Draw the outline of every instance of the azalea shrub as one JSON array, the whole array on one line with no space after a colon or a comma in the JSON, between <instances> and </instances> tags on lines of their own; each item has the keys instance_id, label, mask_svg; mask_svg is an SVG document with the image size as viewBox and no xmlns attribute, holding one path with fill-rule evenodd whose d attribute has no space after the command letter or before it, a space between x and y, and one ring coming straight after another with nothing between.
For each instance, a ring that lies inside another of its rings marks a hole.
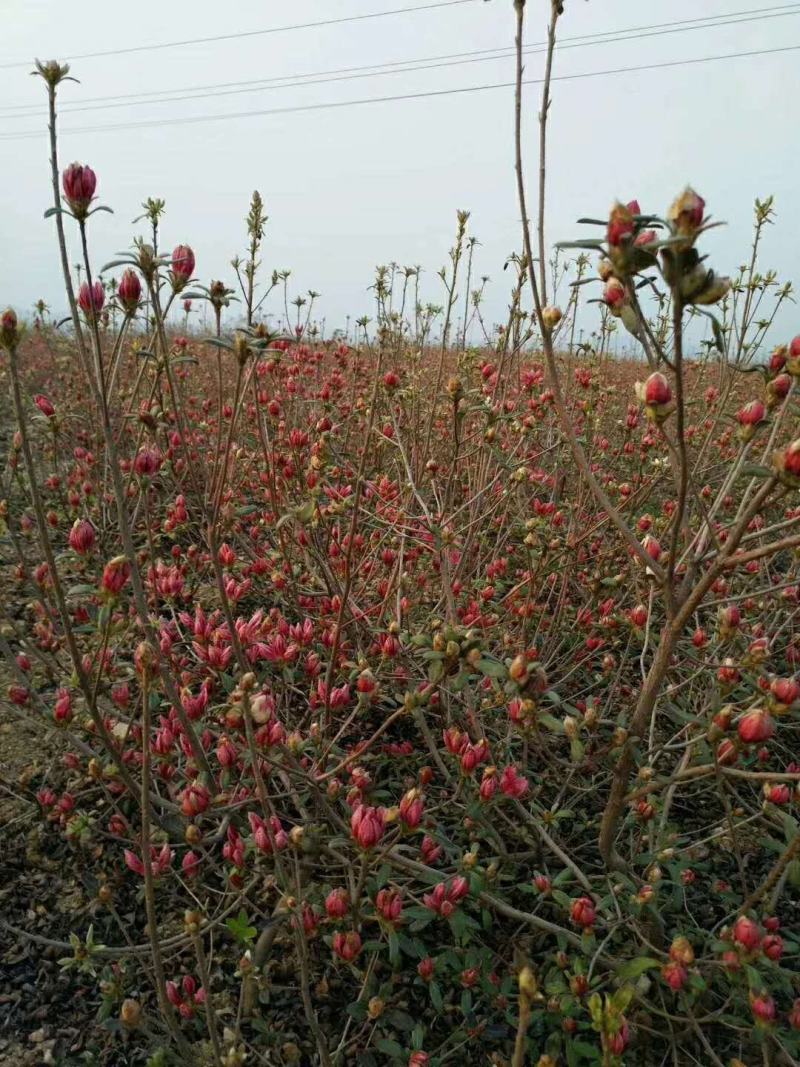
<instances>
[{"instance_id":1,"label":"azalea shrub","mask_svg":"<svg viewBox=\"0 0 800 1067\"><path fill-rule=\"evenodd\" d=\"M14 710L56 733L64 756L41 783L28 783L49 848L90 901L61 948L61 965L87 992L98 1021L97 1063L430 1065L475 1060L500 1065L793 1064L800 1055L797 900L800 872L798 728L800 443L796 438L800 341L766 341L770 321L792 290L758 268L757 248L774 206L757 201L752 260L733 280L709 268L703 246L711 220L703 197L687 188L665 212L619 202L554 262L534 255L527 226L505 324L468 346L466 320L483 327L481 289L470 291L469 215L460 212L440 309L420 302L417 270L378 269L373 317L351 338L322 339L303 297L279 334L264 325L265 297L287 285L286 271L261 285L265 206L255 193L233 283L202 283L191 245L169 241L163 201L144 204L149 234L118 255L103 246L103 175L54 158L53 222L60 250L81 249L80 282L66 269L67 323L2 315L3 372L16 422L3 487L4 545L15 561L0 632ZM64 66L40 64L53 118ZM576 345L576 317L595 316L598 330ZM190 314L206 303L213 328L191 329ZM611 339L625 336L636 359L611 357ZM49 934L7 919L14 936Z\"/></svg>"}]
</instances>

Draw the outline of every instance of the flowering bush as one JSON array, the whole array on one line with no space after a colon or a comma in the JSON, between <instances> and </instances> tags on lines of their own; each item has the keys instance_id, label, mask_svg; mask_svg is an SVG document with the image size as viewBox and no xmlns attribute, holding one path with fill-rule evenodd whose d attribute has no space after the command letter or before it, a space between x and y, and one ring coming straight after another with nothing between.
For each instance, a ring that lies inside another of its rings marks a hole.
<instances>
[{"instance_id":1,"label":"flowering bush","mask_svg":"<svg viewBox=\"0 0 800 1067\"><path fill-rule=\"evenodd\" d=\"M98 272L88 251L104 184L87 165L68 166L52 210L62 251L74 225L84 252L82 286L65 277L72 333L40 323L30 335L8 310L0 330L17 429L10 446L3 512L17 565L0 643L12 673L8 701L63 736L64 762L35 796L53 848L93 896L91 928L74 930L62 964L89 978L110 1042L104 1062L197 1063L446 1064L478 1046L486 1063L653 1064L682 1050L697 1062L794 1062L800 1051L796 924L790 901L800 880L797 738L799 441L793 439L800 340L762 360L764 280L753 267L732 282L708 269L700 245L710 224L702 197L686 189L662 218L632 202L613 206L601 237L577 241L582 253L599 253L602 328L595 345L568 341L591 260L583 254L564 314L527 225L508 322L480 351L449 342L469 217L459 214L440 347L430 344L431 315L419 307L406 318L386 269L376 277L376 327L350 343L323 341L300 318L294 337L273 335L258 318L258 265L265 220L257 193L248 216L248 260L235 262L244 313L239 329L226 328L234 292L218 281L201 287L191 246L161 251L162 201L147 202L152 234ZM202 299L214 310L215 336L179 335L170 322ZM607 355L616 319L644 351L648 372ZM711 315L707 358L686 359L686 321ZM52 108L66 68L40 64ZM757 205L758 235L772 209Z\"/></svg>"}]
</instances>

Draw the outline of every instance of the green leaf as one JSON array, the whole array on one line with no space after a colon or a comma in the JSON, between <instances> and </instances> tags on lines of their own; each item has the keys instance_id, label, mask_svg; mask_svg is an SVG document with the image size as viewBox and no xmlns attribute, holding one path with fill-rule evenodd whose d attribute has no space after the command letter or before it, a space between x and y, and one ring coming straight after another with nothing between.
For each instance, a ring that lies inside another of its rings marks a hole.
<instances>
[{"instance_id":1,"label":"green leaf","mask_svg":"<svg viewBox=\"0 0 800 1067\"><path fill-rule=\"evenodd\" d=\"M482 674L496 679L503 680L507 677L507 669L504 664L498 661L486 658L481 658L477 664L477 668Z\"/></svg>"},{"instance_id":2,"label":"green leaf","mask_svg":"<svg viewBox=\"0 0 800 1067\"><path fill-rule=\"evenodd\" d=\"M389 953L390 960L393 965L398 963L400 956L400 944L397 933L394 931L390 931L388 935Z\"/></svg>"},{"instance_id":3,"label":"green leaf","mask_svg":"<svg viewBox=\"0 0 800 1067\"><path fill-rule=\"evenodd\" d=\"M619 968L616 975L623 980L627 980L636 979L649 970L662 967L660 961L654 958L646 957L640 957L628 961Z\"/></svg>"},{"instance_id":4,"label":"green leaf","mask_svg":"<svg viewBox=\"0 0 800 1067\"><path fill-rule=\"evenodd\" d=\"M758 464L748 463L743 465L740 471L740 475L745 475L749 477L764 478L770 477L774 472L768 468Z\"/></svg>"},{"instance_id":5,"label":"green leaf","mask_svg":"<svg viewBox=\"0 0 800 1067\"><path fill-rule=\"evenodd\" d=\"M442 1013L444 1008L442 993L438 984L432 981L429 985L429 990L431 1002L438 1013Z\"/></svg>"},{"instance_id":6,"label":"green leaf","mask_svg":"<svg viewBox=\"0 0 800 1067\"><path fill-rule=\"evenodd\" d=\"M135 257L131 256L126 256L126 257L113 260L108 262L101 268L100 273L102 274L119 266L130 266L136 263Z\"/></svg>"},{"instance_id":7,"label":"green leaf","mask_svg":"<svg viewBox=\"0 0 800 1067\"><path fill-rule=\"evenodd\" d=\"M396 1009L386 1013L385 1018L393 1028L402 1032L409 1033L415 1029L416 1021L409 1013Z\"/></svg>"},{"instance_id":8,"label":"green leaf","mask_svg":"<svg viewBox=\"0 0 800 1067\"><path fill-rule=\"evenodd\" d=\"M439 683L444 673L444 666L442 660L436 660L431 662L428 669L428 680L433 684Z\"/></svg>"},{"instance_id":9,"label":"green leaf","mask_svg":"<svg viewBox=\"0 0 800 1067\"><path fill-rule=\"evenodd\" d=\"M349 1004L346 1008L346 1013L357 1021L362 1021L366 1018L367 1012L366 1005L360 1001L356 1001Z\"/></svg>"},{"instance_id":10,"label":"green leaf","mask_svg":"<svg viewBox=\"0 0 800 1067\"><path fill-rule=\"evenodd\" d=\"M604 240L599 239L589 239L578 241L562 242L558 242L555 247L559 249L567 250L569 249L600 250L604 245Z\"/></svg>"},{"instance_id":11,"label":"green leaf","mask_svg":"<svg viewBox=\"0 0 800 1067\"><path fill-rule=\"evenodd\" d=\"M376 1047L381 1051L385 1053L393 1059L402 1059L405 1055L402 1047L394 1040L386 1038L381 1038L376 1043Z\"/></svg>"},{"instance_id":12,"label":"green leaf","mask_svg":"<svg viewBox=\"0 0 800 1067\"><path fill-rule=\"evenodd\" d=\"M235 939L239 942L245 944L252 941L256 937L257 929L249 925L249 921L246 912L241 908L238 914L235 918L229 918L226 922L226 927Z\"/></svg>"}]
</instances>

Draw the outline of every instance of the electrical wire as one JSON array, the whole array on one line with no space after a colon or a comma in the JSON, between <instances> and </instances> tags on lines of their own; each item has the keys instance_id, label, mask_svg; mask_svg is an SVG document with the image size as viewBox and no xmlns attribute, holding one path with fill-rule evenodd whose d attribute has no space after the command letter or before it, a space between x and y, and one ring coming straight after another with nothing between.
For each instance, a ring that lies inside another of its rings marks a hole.
<instances>
[{"instance_id":1,"label":"electrical wire","mask_svg":"<svg viewBox=\"0 0 800 1067\"><path fill-rule=\"evenodd\" d=\"M295 75L287 75L244 82L201 86L141 94L128 94L121 97L97 97L72 106L62 106L60 114L156 104L165 104L275 90L396 74L440 69L467 64L512 58L516 52L512 47L406 60L374 65ZM684 20L670 24L658 24L654 27L636 27L566 39L556 47L565 49L651 38L671 34L740 24L795 15L800 15L800 3L781 6L779 10L759 9L757 14L737 12L727 16L708 16L704 19ZM16 105L14 109L20 113L5 115L10 119L24 119L40 110L39 105ZM522 49L527 56L546 50L546 43L538 42ZM0 115L10 109L0 108ZM152 100L140 97L161 97Z\"/></svg>"},{"instance_id":2,"label":"electrical wire","mask_svg":"<svg viewBox=\"0 0 800 1067\"><path fill-rule=\"evenodd\" d=\"M62 129L61 134L91 134L121 130L193 124L324 110L342 109L347 107L459 95L514 87L515 83L510 81L480 85L347 100L218 114L159 119ZM707 63L788 53L800 50L800 44L785 46L632 66L553 76L550 81L572 81L623 74L684 67ZM17 134L0 134L0 141L11 141L46 136L45 129L21 132ZM523 79L523 85L542 85L543 79Z\"/></svg>"},{"instance_id":3,"label":"electrical wire","mask_svg":"<svg viewBox=\"0 0 800 1067\"><path fill-rule=\"evenodd\" d=\"M381 63L312 71L295 75L276 75L272 77L180 87L173 90L149 90L144 92L85 97L79 104L62 106L61 113L97 110L92 105L121 107L127 103L159 103L231 94L221 91L230 90L236 93L274 89L287 89L306 84L323 84L329 81L350 80L336 76L370 77L386 73L412 73L417 70L459 65L458 61L505 59L514 55L516 49L507 46L498 48L483 48ZM580 48L592 45L634 41L647 37L727 26L734 26L763 18L778 18L800 14L800 2L777 4L766 7L751 7L747 10L665 22L655 22L648 26L637 26L559 38L556 49ZM42 109L35 103L19 103L0 108L0 113L15 117L25 117ZM547 48L547 42L541 41L525 46L524 52L529 55ZM26 115L15 115L11 112L26 112Z\"/></svg>"},{"instance_id":4,"label":"electrical wire","mask_svg":"<svg viewBox=\"0 0 800 1067\"><path fill-rule=\"evenodd\" d=\"M82 60L182 47L192 45L218 42L248 38L264 35L337 25L409 13L422 12L477 2L477 0L439 0L433 2L408 8L400 8L295 24L241 32L143 45L78 54L67 57L67 61ZM28 66L30 61L0 62L0 70Z\"/></svg>"}]
</instances>

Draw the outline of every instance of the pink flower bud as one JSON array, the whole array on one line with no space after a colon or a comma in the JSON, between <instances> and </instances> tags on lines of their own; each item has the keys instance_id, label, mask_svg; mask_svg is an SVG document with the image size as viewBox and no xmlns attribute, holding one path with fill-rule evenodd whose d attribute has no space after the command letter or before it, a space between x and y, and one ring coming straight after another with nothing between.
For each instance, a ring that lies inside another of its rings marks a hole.
<instances>
[{"instance_id":1,"label":"pink flower bud","mask_svg":"<svg viewBox=\"0 0 800 1067\"><path fill-rule=\"evenodd\" d=\"M461 876L456 876L450 883L447 893L448 899L453 903L458 903L469 894L469 883L465 877Z\"/></svg>"},{"instance_id":2,"label":"pink flower bud","mask_svg":"<svg viewBox=\"0 0 800 1067\"><path fill-rule=\"evenodd\" d=\"M533 879L533 883L538 892L545 894L549 892L551 888L551 880L546 874L537 873Z\"/></svg>"},{"instance_id":3,"label":"pink flower bud","mask_svg":"<svg viewBox=\"0 0 800 1067\"><path fill-rule=\"evenodd\" d=\"M78 303L85 316L89 319L91 319L102 310L105 302L105 293L103 285L100 281L95 281L90 287L87 282L83 282L80 287L78 298Z\"/></svg>"},{"instance_id":4,"label":"pink flower bud","mask_svg":"<svg viewBox=\"0 0 800 1067\"><path fill-rule=\"evenodd\" d=\"M410 789L403 797L400 802L399 809L399 818L407 829L416 829L420 824L424 809L424 801L418 789Z\"/></svg>"},{"instance_id":5,"label":"pink flower bud","mask_svg":"<svg viewBox=\"0 0 800 1067\"><path fill-rule=\"evenodd\" d=\"M603 292L603 301L613 310L620 308L627 301L627 294L624 284L616 276L612 276L606 281Z\"/></svg>"},{"instance_id":6,"label":"pink flower bud","mask_svg":"<svg viewBox=\"0 0 800 1067\"><path fill-rule=\"evenodd\" d=\"M737 413L737 419L742 426L756 426L763 421L766 415L766 410L764 404L759 400L753 400L741 407Z\"/></svg>"},{"instance_id":7,"label":"pink flower bud","mask_svg":"<svg viewBox=\"0 0 800 1067\"><path fill-rule=\"evenodd\" d=\"M672 399L672 391L668 381L662 373L655 372L647 378L644 384L644 402L650 406L660 406L670 403Z\"/></svg>"},{"instance_id":8,"label":"pink flower bud","mask_svg":"<svg viewBox=\"0 0 800 1067\"><path fill-rule=\"evenodd\" d=\"M750 1003L752 1014L757 1023L764 1024L770 1024L776 1019L776 1008L773 998L764 992L756 994L750 993Z\"/></svg>"},{"instance_id":9,"label":"pink flower bud","mask_svg":"<svg viewBox=\"0 0 800 1067\"><path fill-rule=\"evenodd\" d=\"M141 477L152 477L159 471L162 461L161 453L158 448L149 446L143 446L137 453L133 463L134 471Z\"/></svg>"},{"instance_id":10,"label":"pink flower bud","mask_svg":"<svg viewBox=\"0 0 800 1067\"><path fill-rule=\"evenodd\" d=\"M573 901L570 912L570 918L575 925L588 929L592 927L596 920L596 911L594 903L589 897L584 896Z\"/></svg>"},{"instance_id":11,"label":"pink flower bud","mask_svg":"<svg viewBox=\"0 0 800 1067\"><path fill-rule=\"evenodd\" d=\"M104 569L101 581L101 587L107 594L118 595L126 584L130 576L131 569L130 564L125 556L118 556L107 563Z\"/></svg>"},{"instance_id":12,"label":"pink flower bud","mask_svg":"<svg viewBox=\"0 0 800 1067\"><path fill-rule=\"evenodd\" d=\"M34 402L36 406L43 415L51 419L55 414L55 409L48 397L42 394L36 394L34 397Z\"/></svg>"},{"instance_id":13,"label":"pink flower bud","mask_svg":"<svg viewBox=\"0 0 800 1067\"><path fill-rule=\"evenodd\" d=\"M181 865L184 875L190 879L196 877L199 872L200 864L200 858L197 854L190 850L184 854Z\"/></svg>"},{"instance_id":14,"label":"pink flower bud","mask_svg":"<svg viewBox=\"0 0 800 1067\"><path fill-rule=\"evenodd\" d=\"M137 274L131 269L127 269L123 274L117 290L117 295L121 305L126 312L131 313L135 311L139 304L141 296L141 283Z\"/></svg>"},{"instance_id":15,"label":"pink flower bud","mask_svg":"<svg viewBox=\"0 0 800 1067\"><path fill-rule=\"evenodd\" d=\"M780 960L784 950L784 946L783 939L777 934L767 934L764 938L762 944L762 950L765 956L771 960L776 961Z\"/></svg>"},{"instance_id":16,"label":"pink flower bud","mask_svg":"<svg viewBox=\"0 0 800 1067\"><path fill-rule=\"evenodd\" d=\"M56 722L62 723L66 723L70 721L73 713L71 696L70 691L62 687L56 691L56 699L54 707L54 717Z\"/></svg>"},{"instance_id":17,"label":"pink flower bud","mask_svg":"<svg viewBox=\"0 0 800 1067\"><path fill-rule=\"evenodd\" d=\"M792 678L783 679L775 678L770 685L770 691L772 695L778 703L788 706L794 704L800 697L800 683L796 680Z\"/></svg>"},{"instance_id":18,"label":"pink flower bud","mask_svg":"<svg viewBox=\"0 0 800 1067\"><path fill-rule=\"evenodd\" d=\"M775 724L769 712L764 708L755 708L748 712L739 720L737 729L741 741L747 744L757 744L767 740L772 737L775 731Z\"/></svg>"},{"instance_id":19,"label":"pink flower bud","mask_svg":"<svg viewBox=\"0 0 800 1067\"><path fill-rule=\"evenodd\" d=\"M648 534L642 541L642 545L647 555L654 561L658 561L662 553L662 549L660 544L656 538Z\"/></svg>"},{"instance_id":20,"label":"pink flower bud","mask_svg":"<svg viewBox=\"0 0 800 1067\"><path fill-rule=\"evenodd\" d=\"M349 912L350 902L349 896L345 889L341 888L336 888L327 895L325 902L325 907L327 915L332 919L341 919Z\"/></svg>"},{"instance_id":21,"label":"pink flower bud","mask_svg":"<svg viewBox=\"0 0 800 1067\"><path fill-rule=\"evenodd\" d=\"M171 278L173 289L177 292L183 289L194 273L195 267L195 257L191 248L187 245L178 245L172 253L171 268Z\"/></svg>"},{"instance_id":22,"label":"pink flower bud","mask_svg":"<svg viewBox=\"0 0 800 1067\"><path fill-rule=\"evenodd\" d=\"M529 786L528 780L520 774L514 766L508 766L503 770L500 780L500 787L502 792L506 795L515 799L519 799L527 793Z\"/></svg>"},{"instance_id":23,"label":"pink flower bud","mask_svg":"<svg viewBox=\"0 0 800 1067\"><path fill-rule=\"evenodd\" d=\"M355 931L344 933L339 931L333 936L332 946L334 953L346 962L352 962L360 953L362 944L360 935Z\"/></svg>"},{"instance_id":24,"label":"pink flower bud","mask_svg":"<svg viewBox=\"0 0 800 1067\"><path fill-rule=\"evenodd\" d=\"M72 163L62 173L62 186L67 203L77 219L85 219L95 194L97 180L94 172L90 167L76 163Z\"/></svg>"},{"instance_id":25,"label":"pink flower bud","mask_svg":"<svg viewBox=\"0 0 800 1067\"><path fill-rule=\"evenodd\" d=\"M740 946L748 952L753 952L757 950L761 943L761 932L758 924L746 916L739 916L734 925L732 933L734 942Z\"/></svg>"},{"instance_id":26,"label":"pink flower bud","mask_svg":"<svg viewBox=\"0 0 800 1067\"><path fill-rule=\"evenodd\" d=\"M680 991L685 984L688 978L688 970L680 963L675 961L671 961L664 966L661 973L665 981L674 992Z\"/></svg>"},{"instance_id":27,"label":"pink flower bud","mask_svg":"<svg viewBox=\"0 0 800 1067\"><path fill-rule=\"evenodd\" d=\"M402 901L402 896L397 890L385 889L381 889L377 895L375 903L376 909L382 918L387 922L391 924L396 924L401 919L403 902Z\"/></svg>"},{"instance_id":28,"label":"pink flower bud","mask_svg":"<svg viewBox=\"0 0 800 1067\"><path fill-rule=\"evenodd\" d=\"M93 548L96 539L95 530L91 522L87 519L77 519L71 528L68 536L68 540L71 548L80 555L86 555Z\"/></svg>"},{"instance_id":29,"label":"pink flower bud","mask_svg":"<svg viewBox=\"0 0 800 1067\"><path fill-rule=\"evenodd\" d=\"M783 452L777 454L776 466L784 473L793 479L800 478L800 438L789 444Z\"/></svg>"},{"instance_id":30,"label":"pink flower bud","mask_svg":"<svg viewBox=\"0 0 800 1067\"><path fill-rule=\"evenodd\" d=\"M603 1042L610 1052L615 1056L621 1056L627 1047L630 1038L628 1025L624 1018L620 1016L620 1025L616 1033L604 1035Z\"/></svg>"},{"instance_id":31,"label":"pink flower bud","mask_svg":"<svg viewBox=\"0 0 800 1067\"><path fill-rule=\"evenodd\" d=\"M124 850L124 859L127 867L133 872L142 877L144 876L144 866L142 861L135 853L130 850Z\"/></svg>"},{"instance_id":32,"label":"pink flower bud","mask_svg":"<svg viewBox=\"0 0 800 1067\"><path fill-rule=\"evenodd\" d=\"M613 249L632 237L635 227L633 216L634 212L630 211L630 206L617 202L612 208L609 218L607 230L607 242ZM630 202L638 206L636 202Z\"/></svg>"},{"instance_id":33,"label":"pink flower bud","mask_svg":"<svg viewBox=\"0 0 800 1067\"><path fill-rule=\"evenodd\" d=\"M373 848L382 838L384 831L384 813L382 809L359 804L353 812L351 819L351 831L354 839L361 848L368 849Z\"/></svg>"},{"instance_id":34,"label":"pink flower bud","mask_svg":"<svg viewBox=\"0 0 800 1067\"><path fill-rule=\"evenodd\" d=\"M764 794L767 801L778 806L783 806L789 803L791 799L791 790L787 783L782 783L774 784L770 783L765 783L764 790Z\"/></svg>"}]
</instances>

